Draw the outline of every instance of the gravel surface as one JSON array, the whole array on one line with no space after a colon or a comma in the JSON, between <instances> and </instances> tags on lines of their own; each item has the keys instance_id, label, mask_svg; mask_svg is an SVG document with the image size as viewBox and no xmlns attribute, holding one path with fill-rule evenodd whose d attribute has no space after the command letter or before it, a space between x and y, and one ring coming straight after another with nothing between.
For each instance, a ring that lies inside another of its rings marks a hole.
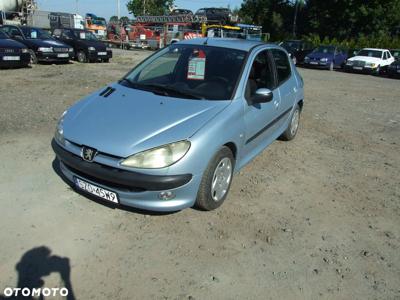
<instances>
[{"instance_id":1,"label":"gravel surface","mask_svg":"<svg viewBox=\"0 0 400 300\"><path fill-rule=\"evenodd\" d=\"M293 142L275 142L235 177L229 197L221 208L212 212L203 212L192 209L170 214L149 214L131 209L114 209L74 192L56 174L52 165L54 158L50 143L58 116L77 99L121 77L135 64L150 54L146 51L116 52L111 64L41 65L26 69L0 71L0 196L1 206L0 295L5 287L15 287L23 280L48 287L64 286L69 278L76 299L350 299L400 299L400 81L377 77L316 70L300 69L306 83L306 101L299 134Z\"/></svg>"}]
</instances>

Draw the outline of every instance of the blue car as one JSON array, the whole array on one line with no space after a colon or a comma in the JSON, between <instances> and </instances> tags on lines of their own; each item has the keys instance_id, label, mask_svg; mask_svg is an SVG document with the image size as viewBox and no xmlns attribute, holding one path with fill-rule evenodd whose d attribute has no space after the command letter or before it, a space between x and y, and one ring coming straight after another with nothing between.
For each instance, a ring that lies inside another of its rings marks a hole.
<instances>
[{"instance_id":1,"label":"blue car","mask_svg":"<svg viewBox=\"0 0 400 300\"><path fill-rule=\"evenodd\" d=\"M335 46L319 46L306 56L304 60L304 65L310 67L314 67L331 70L331 72L335 68L342 68L345 64L348 57L348 54L346 50Z\"/></svg>"},{"instance_id":2,"label":"blue car","mask_svg":"<svg viewBox=\"0 0 400 300\"><path fill-rule=\"evenodd\" d=\"M58 159L63 176L79 190L93 195L109 202L154 211L177 211L194 205L203 210L213 210L220 206L227 197L234 173L241 169L279 137L286 140L292 140L297 133L304 98L302 78L282 47L257 42L234 39L210 39L201 38L176 43L160 50L145 60L119 81L91 94L68 109L60 118L52 145Z\"/></svg>"}]
</instances>

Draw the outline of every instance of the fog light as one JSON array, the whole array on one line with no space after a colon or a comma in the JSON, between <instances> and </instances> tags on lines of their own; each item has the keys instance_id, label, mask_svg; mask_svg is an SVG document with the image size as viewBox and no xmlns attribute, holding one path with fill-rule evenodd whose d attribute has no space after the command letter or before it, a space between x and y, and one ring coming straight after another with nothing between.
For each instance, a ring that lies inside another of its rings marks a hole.
<instances>
[{"instance_id":1,"label":"fog light","mask_svg":"<svg viewBox=\"0 0 400 300\"><path fill-rule=\"evenodd\" d=\"M165 192L160 192L159 195L159 199L164 200L170 200L174 198L175 198L175 194L171 191L163 191Z\"/></svg>"}]
</instances>

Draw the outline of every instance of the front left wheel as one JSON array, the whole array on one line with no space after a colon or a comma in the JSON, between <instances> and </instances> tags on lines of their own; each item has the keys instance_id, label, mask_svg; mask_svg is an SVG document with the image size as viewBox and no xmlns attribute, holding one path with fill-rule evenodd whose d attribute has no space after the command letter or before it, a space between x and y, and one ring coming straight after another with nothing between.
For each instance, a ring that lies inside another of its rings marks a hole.
<instances>
[{"instance_id":1,"label":"front left wheel","mask_svg":"<svg viewBox=\"0 0 400 300\"><path fill-rule=\"evenodd\" d=\"M198 208L203 210L210 211L220 207L227 197L231 184L233 176L233 172L235 161L232 152L228 147L224 146L218 151L205 170L199 189L195 205Z\"/></svg>"}]
</instances>

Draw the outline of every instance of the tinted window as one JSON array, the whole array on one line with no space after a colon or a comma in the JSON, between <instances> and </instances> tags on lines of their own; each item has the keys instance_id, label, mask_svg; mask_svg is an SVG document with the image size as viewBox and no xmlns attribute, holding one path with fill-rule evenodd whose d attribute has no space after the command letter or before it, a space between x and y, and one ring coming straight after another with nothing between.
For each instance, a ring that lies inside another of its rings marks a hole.
<instances>
[{"instance_id":1,"label":"tinted window","mask_svg":"<svg viewBox=\"0 0 400 300\"><path fill-rule=\"evenodd\" d=\"M275 82L274 81L274 73L273 73L269 57L268 51L261 51L256 57L253 62L246 87L245 96L248 101L255 93L257 89L264 88L270 89L270 90L274 89Z\"/></svg>"},{"instance_id":2,"label":"tinted window","mask_svg":"<svg viewBox=\"0 0 400 300\"><path fill-rule=\"evenodd\" d=\"M278 79L278 83L279 85L285 81L290 77L291 73L291 66L288 57L285 52L276 49L272 49L272 55L274 59L277 71Z\"/></svg>"}]
</instances>

